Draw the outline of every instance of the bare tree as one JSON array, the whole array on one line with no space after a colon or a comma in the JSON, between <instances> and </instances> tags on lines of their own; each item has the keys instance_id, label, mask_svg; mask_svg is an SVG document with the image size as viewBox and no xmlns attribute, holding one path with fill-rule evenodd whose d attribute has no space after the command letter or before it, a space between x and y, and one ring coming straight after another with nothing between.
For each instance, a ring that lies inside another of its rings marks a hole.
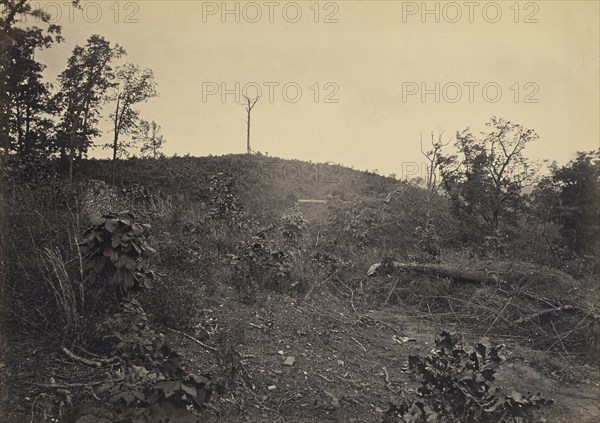
<instances>
[{"instance_id":1,"label":"bare tree","mask_svg":"<svg viewBox=\"0 0 600 423\"><path fill-rule=\"evenodd\" d=\"M250 139L251 117L251 112L254 107L260 98L260 96L259 96L252 100L252 99L247 96L244 96L247 102L246 106L247 118L247 154L252 154Z\"/></svg>"}]
</instances>

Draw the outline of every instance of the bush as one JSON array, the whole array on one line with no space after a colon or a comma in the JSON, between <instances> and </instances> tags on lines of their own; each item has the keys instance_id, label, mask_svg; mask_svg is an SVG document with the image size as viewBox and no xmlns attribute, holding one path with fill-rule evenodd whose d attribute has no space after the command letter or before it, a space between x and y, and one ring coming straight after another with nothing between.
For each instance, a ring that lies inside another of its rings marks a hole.
<instances>
[{"instance_id":1,"label":"bush","mask_svg":"<svg viewBox=\"0 0 600 423\"><path fill-rule=\"evenodd\" d=\"M424 357L418 356L409 356L409 367L421 378L421 385L417 391L423 400L405 402L391 406L387 413L387 421L399 417L406 422L416 422L459 421L467 423L474 422L505 422L514 421L521 417L528 417L543 405L548 405L553 402L531 393L523 394L516 391L505 392L502 387L494 385L495 375L504 358L501 354L503 345L492 347L485 342L477 343L473 348L460 345L461 336L443 331L435 341L436 347L430 355Z\"/></svg>"},{"instance_id":2,"label":"bush","mask_svg":"<svg viewBox=\"0 0 600 423\"><path fill-rule=\"evenodd\" d=\"M127 211L117 213L101 214L91 214L90 221L92 226L83 233L82 250L85 257L85 268L88 272L86 282L93 284L100 278L107 284L115 287L121 297L131 290L138 290L151 287L150 281L153 277L153 273L148 268L148 255L156 251L147 244L147 236L149 235L150 225L134 223L134 215Z\"/></svg>"}]
</instances>

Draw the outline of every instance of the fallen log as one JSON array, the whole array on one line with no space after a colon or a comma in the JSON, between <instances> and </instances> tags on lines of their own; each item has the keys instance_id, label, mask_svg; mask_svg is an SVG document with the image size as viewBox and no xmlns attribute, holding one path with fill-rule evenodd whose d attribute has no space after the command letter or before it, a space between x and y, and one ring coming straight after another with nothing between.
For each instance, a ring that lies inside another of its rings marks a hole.
<instances>
[{"instance_id":1,"label":"fallen log","mask_svg":"<svg viewBox=\"0 0 600 423\"><path fill-rule=\"evenodd\" d=\"M498 279L480 272L475 272L453 268L444 265L432 264L403 263L396 261L389 261L373 264L368 270L367 275L372 276L380 274L384 274L392 270L402 272L412 272L425 275L451 279L457 282L485 285L497 285Z\"/></svg>"},{"instance_id":2,"label":"fallen log","mask_svg":"<svg viewBox=\"0 0 600 423\"><path fill-rule=\"evenodd\" d=\"M550 308L521 319L515 323L527 322L545 314L571 310L581 313L590 313L597 318L596 305L589 302L589 299L582 295L583 291L578 287L579 283L570 276L558 271L539 266L517 262L489 262L482 268L480 263L474 263L475 266L479 264L480 268L474 270L454 267L447 264L402 263L389 258L384 258L381 262L373 264L367 271L367 276L388 275L394 272L408 272L441 278L446 278L459 283L465 283L477 285L493 286L500 292L506 295L517 295L527 298L532 301L545 303ZM524 290L522 280L525 280L528 287L543 292L547 286L555 290L553 298L544 297ZM511 293L509 288L502 289L498 286L502 283L507 287L512 287L516 279L517 285ZM562 303L568 297L571 305ZM583 305L579 306L572 305L579 302ZM538 274L534 273L537 268Z\"/></svg>"}]
</instances>

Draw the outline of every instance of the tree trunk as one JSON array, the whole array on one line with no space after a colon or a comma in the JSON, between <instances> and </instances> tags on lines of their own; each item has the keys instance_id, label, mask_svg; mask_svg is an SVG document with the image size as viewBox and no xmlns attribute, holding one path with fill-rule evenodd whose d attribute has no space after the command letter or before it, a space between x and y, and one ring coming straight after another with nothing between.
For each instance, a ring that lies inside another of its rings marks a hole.
<instances>
[{"instance_id":1,"label":"tree trunk","mask_svg":"<svg viewBox=\"0 0 600 423\"><path fill-rule=\"evenodd\" d=\"M119 114L120 98L120 94L118 95L115 115L114 130L113 155L112 168L111 185L115 185L116 178L117 162L118 143L119 129Z\"/></svg>"},{"instance_id":2,"label":"tree trunk","mask_svg":"<svg viewBox=\"0 0 600 423\"><path fill-rule=\"evenodd\" d=\"M248 108L247 119L247 154L251 154L250 134L250 128L251 124L250 123L251 115L251 111L250 104Z\"/></svg>"}]
</instances>

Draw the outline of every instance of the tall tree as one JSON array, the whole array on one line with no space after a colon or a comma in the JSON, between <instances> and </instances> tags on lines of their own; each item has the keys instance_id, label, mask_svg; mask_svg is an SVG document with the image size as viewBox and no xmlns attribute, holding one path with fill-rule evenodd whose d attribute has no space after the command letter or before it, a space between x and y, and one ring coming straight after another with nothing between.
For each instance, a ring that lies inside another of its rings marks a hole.
<instances>
[{"instance_id":1,"label":"tall tree","mask_svg":"<svg viewBox=\"0 0 600 423\"><path fill-rule=\"evenodd\" d=\"M68 160L69 166L68 177L72 182L73 174L73 164L76 157L80 158L87 153L92 137L99 134L96 125L98 121L99 109L108 89L114 86L114 74L110 63L115 59L120 57L126 53L119 45L111 46L109 42L99 35L92 35L87 41L86 46L76 46L68 62L67 68L58 76L61 88L57 96L57 100L61 111L61 119L58 134L62 159Z\"/></svg>"},{"instance_id":2,"label":"tall tree","mask_svg":"<svg viewBox=\"0 0 600 423\"><path fill-rule=\"evenodd\" d=\"M563 257L568 258L582 255L590 257L597 273L600 269L600 150L588 152L579 152L574 160L561 167L555 165L551 166L551 174L543 179L538 185L533 193L534 205L543 221L558 224L560 231L560 241Z\"/></svg>"},{"instance_id":3,"label":"tall tree","mask_svg":"<svg viewBox=\"0 0 600 423\"><path fill-rule=\"evenodd\" d=\"M116 76L116 90L115 94L109 97L109 101L115 101L115 110L111 115L114 124L113 135L113 142L111 146L113 151L112 180L113 185L115 183L118 157L126 151L126 147L119 139L120 135L129 134L134 130L138 123L139 119L139 111L134 108L136 104L144 102L151 98L157 96L156 85L153 72L149 69L142 70L136 65L128 63L117 69Z\"/></svg>"},{"instance_id":4,"label":"tall tree","mask_svg":"<svg viewBox=\"0 0 600 423\"><path fill-rule=\"evenodd\" d=\"M525 148L539 137L535 131L497 117L493 117L486 125L489 129L478 137L472 134L469 128L457 133L455 146L458 154L447 154L440 156L443 185L450 197L455 211L459 216L471 218L471 223L476 223L476 219L482 219L486 228L496 233L502 217L513 216L523 202L523 188L533 185L537 180L536 175L541 165L527 159L524 154Z\"/></svg>"},{"instance_id":5,"label":"tall tree","mask_svg":"<svg viewBox=\"0 0 600 423\"><path fill-rule=\"evenodd\" d=\"M146 156L150 156L156 159L164 155L160 151L166 142L165 138L161 133L161 127L154 121L150 122L142 120L138 126L135 137L142 142L141 151L142 155Z\"/></svg>"},{"instance_id":6,"label":"tall tree","mask_svg":"<svg viewBox=\"0 0 600 423\"><path fill-rule=\"evenodd\" d=\"M30 137L33 132L32 125L39 117L39 111L46 106L39 103L46 103L47 89L41 82L41 72L44 67L35 60L34 55L36 50L49 47L52 42L59 42L63 39L60 34L61 26L49 24L51 16L41 10L39 6L33 7L30 0L0 0L0 147L8 155L12 144L24 146L24 138ZM16 25L21 20L30 17L47 25L45 34L41 29L36 27L25 28ZM19 119L20 129L24 132L19 132L19 125L14 123L17 115ZM17 111L15 108L15 99L21 102ZM15 132L22 138L15 141ZM74 0L73 5L78 6L80 0ZM26 130L29 123L29 132Z\"/></svg>"},{"instance_id":7,"label":"tall tree","mask_svg":"<svg viewBox=\"0 0 600 423\"><path fill-rule=\"evenodd\" d=\"M11 149L20 155L26 155L43 152L47 154L52 152L50 143L53 126L52 115L56 112L51 94L51 84L44 83L42 75L45 66L35 59L35 52L40 49L47 48L55 41L60 41L60 35L46 34L39 28L29 28L25 30L14 28L13 33L13 44L11 54L12 61L8 73L9 131L11 142Z\"/></svg>"}]
</instances>

